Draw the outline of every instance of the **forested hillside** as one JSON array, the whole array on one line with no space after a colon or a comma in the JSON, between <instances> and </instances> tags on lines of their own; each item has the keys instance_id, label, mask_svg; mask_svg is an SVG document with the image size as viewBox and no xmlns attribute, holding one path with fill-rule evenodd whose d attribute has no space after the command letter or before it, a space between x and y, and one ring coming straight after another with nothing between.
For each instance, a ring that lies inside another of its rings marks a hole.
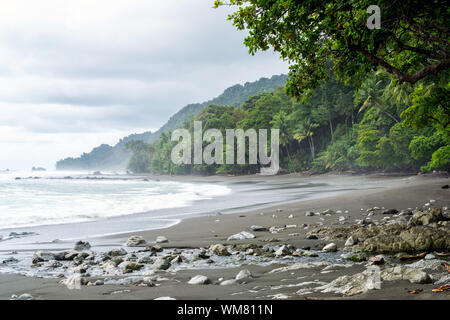
<instances>
[{"instance_id":1,"label":"forested hillside","mask_svg":"<svg viewBox=\"0 0 450 320\"><path fill-rule=\"evenodd\" d=\"M193 133L193 120L202 121L204 131L211 128L221 129L224 138L226 129L241 128L245 130L252 128L257 129L280 128L280 149L281 167L287 172L309 171L316 172L355 170L410 171L450 170L448 128L433 122L423 126L410 126L407 121L411 108L416 108L418 99L411 88L399 88L386 72L370 72L358 89L344 84L331 75L329 80L310 92L306 103L288 96L284 88L258 94L248 99L237 108L212 104L200 112L195 118L183 125ZM171 141L171 134L168 130L154 144L129 145L134 152L129 168L134 171L173 174L245 174L256 173L260 170L260 165L174 165L171 161L171 150L177 144ZM444 95L449 93L446 86L440 100L436 102L437 112L448 110L448 100Z\"/></svg>"},{"instance_id":2,"label":"forested hillside","mask_svg":"<svg viewBox=\"0 0 450 320\"><path fill-rule=\"evenodd\" d=\"M211 104L219 104L237 107L250 97L258 93L270 91L285 84L287 75L275 75L270 78L262 78L253 82L248 82L243 85L238 84L226 89L221 95L209 101L201 103L187 105L170 118L168 122L162 126L159 130L153 133L147 132L140 134L133 134L122 139L113 147L105 144L95 148L90 153L83 153L80 157L74 158L67 158L57 162L56 167L59 170L124 170L129 162L131 153L125 147L125 143L129 141L142 141L148 143L152 143L156 141L162 133L175 129L191 118L196 116L202 109Z\"/></svg>"}]
</instances>

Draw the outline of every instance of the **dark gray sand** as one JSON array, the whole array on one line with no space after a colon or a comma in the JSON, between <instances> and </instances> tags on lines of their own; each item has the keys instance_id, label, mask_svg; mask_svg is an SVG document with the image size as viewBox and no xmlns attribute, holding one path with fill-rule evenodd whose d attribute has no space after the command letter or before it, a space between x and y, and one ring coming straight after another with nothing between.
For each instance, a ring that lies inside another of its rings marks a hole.
<instances>
[{"instance_id":1,"label":"dark gray sand","mask_svg":"<svg viewBox=\"0 0 450 320\"><path fill-rule=\"evenodd\" d=\"M226 269L184 270L173 273L158 270L157 275L168 279L157 283L157 287L146 287L119 285L82 286L81 290L71 290L58 283L61 279L44 279L14 275L0 275L0 299L10 299L13 294L19 295L25 293L31 294L34 299L154 299L160 297L171 297L177 299L324 299L449 299L449 292L435 293L430 290L437 286L433 284L413 284L408 281L383 281L381 290L373 290L349 297L343 297L339 294L313 292L300 295L295 294L298 290L304 288L305 282L328 283L343 275L351 275L361 272L367 267L362 263L324 273L323 266L273 273L268 273L273 269L289 265L289 263L263 266L247 265ZM273 226L315 224L322 222L324 226L337 225L339 216L346 216L349 225L356 219L360 219L367 208L376 206L401 210L409 208L421 207L431 199L436 200L436 206L450 206L450 191L440 187L449 183L449 178L436 175L403 177L394 179L380 176L341 178L346 183L356 183L363 179L372 179L377 182L377 188L344 192L323 198L294 202L238 213L206 216L187 219L170 228L112 235L102 238L108 244L123 244L130 235L141 236L150 243L155 241L157 236L166 236L170 241L160 245L165 248L206 248L214 244L237 244L254 243L263 246L265 239L275 238L279 240L278 244L290 244L298 248L307 247L321 249L328 242L321 240L305 240L307 231L300 227L286 229L276 234L268 232L253 232L257 238L248 240L226 241L229 236L242 231L250 231L250 225L260 225L268 228ZM224 286L216 284L219 278L233 279L239 271L248 268L254 277L241 283ZM310 211L319 212L327 209L347 211L349 212L328 217L316 216L306 217L305 212ZM208 285L192 285L187 283L194 275L205 275L213 282ZM294 175L282 177L270 177L274 182L300 178ZM228 179L217 177L209 177L201 181L210 181ZM421 294L410 294L407 290L422 289ZM327 180L325 175L310 179L320 181ZM269 179L264 177L250 177L256 181ZM339 249L343 248L343 242L335 242ZM340 179L338 175L328 179ZM228 178L235 182L240 178Z\"/></svg>"}]
</instances>

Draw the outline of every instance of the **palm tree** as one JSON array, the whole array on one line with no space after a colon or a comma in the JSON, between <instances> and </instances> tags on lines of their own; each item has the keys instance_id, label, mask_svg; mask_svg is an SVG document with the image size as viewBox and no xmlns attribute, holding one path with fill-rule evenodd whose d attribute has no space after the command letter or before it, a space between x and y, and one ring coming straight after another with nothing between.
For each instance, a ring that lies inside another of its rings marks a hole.
<instances>
[{"instance_id":1,"label":"palm tree","mask_svg":"<svg viewBox=\"0 0 450 320\"><path fill-rule=\"evenodd\" d=\"M315 148L314 144L313 135L314 134L313 129L319 126L319 125L312 122L310 118L305 118L297 125L294 131L294 139L296 139L299 143L305 139L307 139L309 144L313 162L315 159Z\"/></svg>"},{"instance_id":2,"label":"palm tree","mask_svg":"<svg viewBox=\"0 0 450 320\"><path fill-rule=\"evenodd\" d=\"M384 114L390 118L397 123L400 123L400 121L387 111L388 102L386 98L385 89L386 88L384 79L378 80L376 75L370 77L361 85L360 89L356 92L355 97L355 102L358 103L362 103L362 104L358 112L361 113L369 107L375 107L380 113Z\"/></svg>"},{"instance_id":3,"label":"palm tree","mask_svg":"<svg viewBox=\"0 0 450 320\"><path fill-rule=\"evenodd\" d=\"M286 113L287 112L281 111L275 115L270 123L274 128L279 129L279 141L280 145L284 147L287 153L289 160L291 160L290 154L289 151L289 145L291 137L289 124L287 120L288 117Z\"/></svg>"}]
</instances>

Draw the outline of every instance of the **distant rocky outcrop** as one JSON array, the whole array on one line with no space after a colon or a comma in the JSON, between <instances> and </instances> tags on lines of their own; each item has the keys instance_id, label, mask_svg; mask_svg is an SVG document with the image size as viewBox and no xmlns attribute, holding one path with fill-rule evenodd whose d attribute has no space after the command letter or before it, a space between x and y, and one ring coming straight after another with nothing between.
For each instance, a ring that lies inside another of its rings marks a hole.
<instances>
[{"instance_id":1,"label":"distant rocky outcrop","mask_svg":"<svg viewBox=\"0 0 450 320\"><path fill-rule=\"evenodd\" d=\"M46 169L42 167L34 167L33 165L32 170L33 171L46 171Z\"/></svg>"}]
</instances>

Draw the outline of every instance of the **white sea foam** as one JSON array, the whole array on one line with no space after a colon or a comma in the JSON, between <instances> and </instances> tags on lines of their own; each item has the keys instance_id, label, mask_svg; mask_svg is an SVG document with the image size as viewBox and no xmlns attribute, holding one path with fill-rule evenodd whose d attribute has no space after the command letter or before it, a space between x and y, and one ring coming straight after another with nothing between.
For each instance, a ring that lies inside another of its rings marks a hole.
<instances>
[{"instance_id":1,"label":"white sea foam","mask_svg":"<svg viewBox=\"0 0 450 320\"><path fill-rule=\"evenodd\" d=\"M212 198L230 193L231 191L227 186L219 185L190 183L180 182L107 179L103 180L69 179L46 179L50 177L55 177L55 173L49 172L19 173L0 173L0 229L88 221L161 209L181 207L192 205L194 201ZM27 179L15 180L16 176L25 177L39 175L42 179ZM66 176L68 172L58 173L59 176Z\"/></svg>"}]
</instances>

